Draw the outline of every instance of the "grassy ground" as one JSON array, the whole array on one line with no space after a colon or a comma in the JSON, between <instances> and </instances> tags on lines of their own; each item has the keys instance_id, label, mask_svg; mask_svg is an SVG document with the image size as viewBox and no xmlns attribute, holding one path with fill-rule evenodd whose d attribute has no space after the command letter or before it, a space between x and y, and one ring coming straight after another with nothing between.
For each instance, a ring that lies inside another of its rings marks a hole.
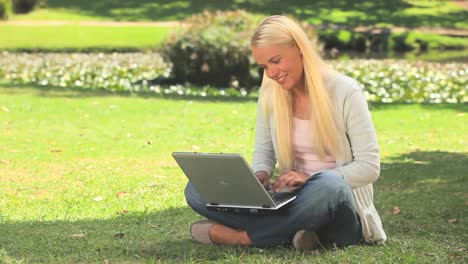
<instances>
[{"instance_id":1,"label":"grassy ground","mask_svg":"<svg viewBox=\"0 0 468 264\"><path fill-rule=\"evenodd\" d=\"M397 30L425 27L444 28L440 31L432 35L430 29L414 29L404 42L396 45L395 51L410 47L419 52L429 49L445 50L464 49L468 46L466 35L468 24L465 18L468 12L459 5L449 1L407 0L359 1L344 0L332 1L323 0L313 1L304 0L289 2L275 0L263 1L253 0L209 1L151 1L147 0L119 2L114 1L48 0L38 9L28 14L12 16L10 24L0 24L0 31L7 33L9 37L0 39L0 50L19 51L115 51L146 50L158 43L168 34L165 30L142 26L141 28L123 29L100 26L98 30L84 25L62 26L34 26L35 21L53 20L64 21L91 21L96 22L108 20L119 21L160 21L181 20L205 10L221 10L242 9L265 16L272 14L282 14L293 15L299 19L322 26L332 24L346 27L350 36L355 27L362 26L372 27L379 26L399 27L391 36L398 36ZM346 40L342 43L334 43L324 31L319 33L327 46L342 49L343 45L351 49L361 49L364 47L352 47L352 41ZM20 28L13 23L30 23ZM332 30L332 39L339 34L337 30Z\"/></svg>"},{"instance_id":2,"label":"grassy ground","mask_svg":"<svg viewBox=\"0 0 468 264\"><path fill-rule=\"evenodd\" d=\"M70 50L75 51L83 51L90 50L94 51L131 50L142 50L154 48L167 36L171 27L166 27L140 26L136 27L130 26L87 26L75 24L71 25L37 26L3 25L0 24L0 30L3 36L0 40L0 50L21 51L21 50L34 51L44 50L49 51L59 50L64 51Z\"/></svg>"},{"instance_id":3,"label":"grassy ground","mask_svg":"<svg viewBox=\"0 0 468 264\"><path fill-rule=\"evenodd\" d=\"M108 0L99 1L65 0L48 0L45 5L46 9L36 11L27 15L17 16L12 19L27 20L35 19L68 20L80 19L91 20L144 21L156 21L179 20L204 10L221 10L244 9L250 12L268 14L292 14L303 20L316 24L331 23L352 26L382 24L409 27L427 26L444 27L468 28L468 23L466 19L467 12L460 6L449 1L409 0L387 0L375 1L363 0L359 1L351 0L337 0L333 1L323 0L310 1L306 0L290 1L268 0L269 1L249 0L242 1L238 0L222 1L213 0L199 1L175 1L159 0L127 1L123 2Z\"/></svg>"},{"instance_id":4,"label":"grassy ground","mask_svg":"<svg viewBox=\"0 0 468 264\"><path fill-rule=\"evenodd\" d=\"M0 262L93 263L156 263L191 262L231 263L291 263L295 262L334 263L461 263L467 260L468 228L466 224L468 209L467 176L468 156L466 129L468 109L466 105L372 105L371 109L381 145L382 159L382 176L375 186L375 201L390 239L385 246L356 246L324 252L296 253L287 248L269 249L199 245L189 240L187 231L189 223L200 218L186 206L182 193L186 179L170 156L170 152L183 150L241 152L250 160L252 156L255 113L255 101L221 101L207 98L188 100L119 96L109 94L38 88L1 86L0 91L0 233ZM394 206L400 207L400 214L393 214Z\"/></svg>"}]
</instances>

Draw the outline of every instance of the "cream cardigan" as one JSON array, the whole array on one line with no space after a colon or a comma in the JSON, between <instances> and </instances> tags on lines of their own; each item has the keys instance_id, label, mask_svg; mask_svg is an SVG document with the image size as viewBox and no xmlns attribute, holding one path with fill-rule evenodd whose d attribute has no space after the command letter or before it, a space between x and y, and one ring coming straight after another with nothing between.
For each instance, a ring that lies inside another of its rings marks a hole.
<instances>
[{"instance_id":1,"label":"cream cardigan","mask_svg":"<svg viewBox=\"0 0 468 264\"><path fill-rule=\"evenodd\" d=\"M382 223L373 203L373 187L372 183L378 179L380 171L380 163L379 148L374 127L365 97L359 84L353 79L339 73L335 72L324 80L336 107L336 120L342 131L341 137L342 143L345 147L345 156L343 160L336 160L337 168L330 170L340 175L349 184L352 189L356 209L361 221L363 238L367 242L384 243L387 237L382 227ZM255 172L263 170L271 174L276 165L277 157L274 121L273 113L270 113L269 122L265 122L260 99L259 100L257 114L255 146L253 157L252 167Z\"/></svg>"}]
</instances>

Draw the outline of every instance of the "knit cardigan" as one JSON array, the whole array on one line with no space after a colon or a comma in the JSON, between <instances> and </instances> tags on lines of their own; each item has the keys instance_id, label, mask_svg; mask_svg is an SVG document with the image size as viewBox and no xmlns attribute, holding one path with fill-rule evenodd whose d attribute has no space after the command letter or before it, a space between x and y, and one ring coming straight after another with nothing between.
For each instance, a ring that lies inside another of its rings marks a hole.
<instances>
[{"instance_id":1,"label":"knit cardigan","mask_svg":"<svg viewBox=\"0 0 468 264\"><path fill-rule=\"evenodd\" d=\"M335 118L339 127L341 144L346 148L344 158L336 160L336 168L329 170L341 176L349 185L352 189L354 199L354 203L362 225L362 234L365 241L369 243L383 243L387 239L378 213L373 205L373 187L372 183L378 179L380 171L380 163L379 148L375 131L365 97L360 86L356 80L339 73L335 72L324 79L324 84L329 90L332 102L336 104L336 114ZM269 113L268 124L265 120L261 104L261 95L260 95L257 112L256 133L252 167L254 171L267 171L271 176L277 160L277 148L275 134L275 125L273 113Z\"/></svg>"}]
</instances>

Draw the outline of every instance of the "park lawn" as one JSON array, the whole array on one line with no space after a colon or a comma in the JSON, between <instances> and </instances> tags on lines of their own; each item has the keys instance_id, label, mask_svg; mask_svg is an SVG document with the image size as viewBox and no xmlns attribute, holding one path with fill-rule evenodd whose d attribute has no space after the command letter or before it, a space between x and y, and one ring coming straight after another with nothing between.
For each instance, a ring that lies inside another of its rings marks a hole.
<instances>
[{"instance_id":1,"label":"park lawn","mask_svg":"<svg viewBox=\"0 0 468 264\"><path fill-rule=\"evenodd\" d=\"M468 106L464 105L392 105L372 104L371 108L380 143L382 156L382 171L380 180L375 184L375 203L389 237L386 246L355 246L323 252L296 253L288 248L262 249L232 246L203 246L190 241L188 234L189 223L200 218L184 202L183 191L186 179L171 157L171 151L241 152L251 161L256 109L256 100L241 99L233 100L200 97L190 99L115 95L108 93L1 85L0 90L0 235L0 262L51 263L147 263L201 262L206 263L446 263L462 263L467 260L468 228L468 185L466 172L468 168L466 127Z\"/></svg>"},{"instance_id":2,"label":"park lawn","mask_svg":"<svg viewBox=\"0 0 468 264\"><path fill-rule=\"evenodd\" d=\"M2 38L0 38L0 50L17 51L27 50L30 51L64 51L68 50L75 51L85 51L89 50L98 51L111 51L116 50L123 51L148 50L153 49L159 45L167 36L172 27L160 26L105 26L83 25L76 24L68 25L30 25L26 26L18 25L10 25L0 24L0 32L2 32Z\"/></svg>"},{"instance_id":3,"label":"park lawn","mask_svg":"<svg viewBox=\"0 0 468 264\"><path fill-rule=\"evenodd\" d=\"M12 20L103 20L126 21L161 21L182 20L195 13L199 13L205 10L224 10L243 9L250 12L265 14L284 14L293 15L314 24L340 24L350 26L373 25L389 25L409 27L425 26L442 27L468 28L466 17L467 11L450 1L412 0L383 0L379 1L365 0L357 2L353 0L332 1L326 0L269 1L247 0L241 1L237 0L225 1L212 0L198 1L175 1L153 0L125 1L125 3L109 0L94 1L70 0L48 0L42 8L25 15L15 15Z\"/></svg>"}]
</instances>

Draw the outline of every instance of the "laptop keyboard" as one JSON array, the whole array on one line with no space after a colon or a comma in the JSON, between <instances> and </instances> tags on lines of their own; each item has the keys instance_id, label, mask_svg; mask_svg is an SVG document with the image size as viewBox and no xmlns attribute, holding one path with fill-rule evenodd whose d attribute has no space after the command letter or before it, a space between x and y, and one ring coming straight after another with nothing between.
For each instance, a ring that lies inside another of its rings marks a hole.
<instances>
[{"instance_id":1,"label":"laptop keyboard","mask_svg":"<svg viewBox=\"0 0 468 264\"><path fill-rule=\"evenodd\" d=\"M269 192L269 193L271 197L275 203L275 204L279 204L295 196L297 194L293 192L284 192L274 193L270 191Z\"/></svg>"}]
</instances>

